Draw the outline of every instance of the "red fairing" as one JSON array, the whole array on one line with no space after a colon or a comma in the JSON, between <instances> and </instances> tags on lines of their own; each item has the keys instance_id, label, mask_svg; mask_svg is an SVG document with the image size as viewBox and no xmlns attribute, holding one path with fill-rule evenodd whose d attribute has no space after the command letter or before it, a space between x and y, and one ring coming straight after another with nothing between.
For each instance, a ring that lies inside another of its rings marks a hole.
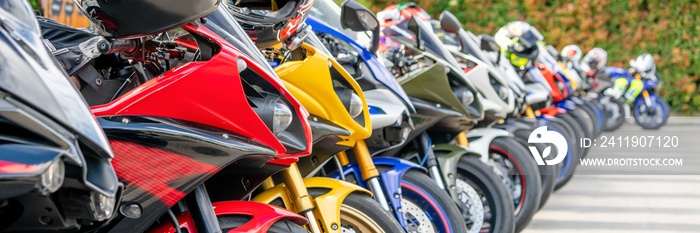
<instances>
[{"instance_id":1,"label":"red fairing","mask_svg":"<svg viewBox=\"0 0 700 233\"><path fill-rule=\"evenodd\" d=\"M277 151L280 156L294 156L309 155L311 147L310 128L306 119L308 112L302 108L300 103L285 90L280 82L270 76L257 64L210 31L205 28L186 25L184 29L212 39L221 46L221 50L208 61L191 62L168 71L160 76L145 83L117 99L107 104L92 107L93 113L97 116L132 115L165 117L179 119L203 124L227 130L255 140L271 147ZM239 57L247 62L249 67L264 77L277 88L291 103L301 118L307 141L307 151L291 155L285 154L286 149L277 139L249 105L243 90L236 62Z\"/></svg>"},{"instance_id":2,"label":"red fairing","mask_svg":"<svg viewBox=\"0 0 700 233\"><path fill-rule=\"evenodd\" d=\"M565 98L564 93L560 90L556 84L555 80L555 76L542 64L541 63L537 63L536 65L539 69L544 78L546 79L549 85L552 90L550 94L553 98L555 102L559 102ZM561 81L563 80L558 80Z\"/></svg>"},{"instance_id":3,"label":"red fairing","mask_svg":"<svg viewBox=\"0 0 700 233\"><path fill-rule=\"evenodd\" d=\"M567 111L565 109L557 107L549 107L538 110L544 115L553 117L561 113L566 113Z\"/></svg>"},{"instance_id":4,"label":"red fairing","mask_svg":"<svg viewBox=\"0 0 700 233\"><path fill-rule=\"evenodd\" d=\"M216 216L233 215L240 215L252 217L248 222L234 229L229 230L228 233L263 233L268 232L269 228L276 222L280 220L289 220L299 225L303 225L307 224L307 220L295 213L278 207L256 202L240 201L226 201L222 202L212 203ZM187 229L187 232L193 233L197 232L193 220L188 212L184 212L177 217L180 227ZM171 223L167 222L162 224L150 232L152 233L174 233L175 231Z\"/></svg>"}]
</instances>

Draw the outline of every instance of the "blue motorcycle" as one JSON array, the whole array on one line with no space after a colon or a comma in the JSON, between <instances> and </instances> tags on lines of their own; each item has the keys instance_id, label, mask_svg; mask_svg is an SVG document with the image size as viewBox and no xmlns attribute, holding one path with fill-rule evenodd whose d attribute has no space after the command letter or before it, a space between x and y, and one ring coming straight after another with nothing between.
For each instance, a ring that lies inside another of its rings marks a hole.
<instances>
[{"instance_id":1,"label":"blue motorcycle","mask_svg":"<svg viewBox=\"0 0 700 233\"><path fill-rule=\"evenodd\" d=\"M624 99L630 107L630 111L637 123L645 129L658 129L666 123L670 113L670 109L669 104L658 95L657 90L663 85L657 72L651 55L644 54L634 60L630 61L632 69L629 71L621 68L613 67L606 68L606 72L614 79L614 87L605 93L617 99Z\"/></svg>"}]
</instances>

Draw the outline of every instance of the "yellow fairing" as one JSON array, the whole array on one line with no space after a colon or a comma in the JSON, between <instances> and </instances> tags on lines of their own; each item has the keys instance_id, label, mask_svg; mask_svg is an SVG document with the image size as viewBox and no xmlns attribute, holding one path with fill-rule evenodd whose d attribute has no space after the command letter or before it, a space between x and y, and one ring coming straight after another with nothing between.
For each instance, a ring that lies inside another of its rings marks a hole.
<instances>
[{"instance_id":1,"label":"yellow fairing","mask_svg":"<svg viewBox=\"0 0 700 233\"><path fill-rule=\"evenodd\" d=\"M310 114L324 119L330 121L351 132L350 136L344 137L345 141L337 143L346 146L353 146L356 140L360 139L364 139L370 136L372 128L367 105L364 95L360 87L354 79L333 59L320 52L317 52L315 48L308 44L304 44L300 47L307 50L306 59L298 61L289 61L282 64L275 68L276 72L282 80L285 86L296 99L300 101ZM331 66L340 73L345 80L351 85L354 92L363 102L363 111L360 117L365 120L363 125L357 122L352 118L334 90L334 85L330 69Z\"/></svg>"},{"instance_id":2,"label":"yellow fairing","mask_svg":"<svg viewBox=\"0 0 700 233\"><path fill-rule=\"evenodd\" d=\"M568 75L568 77L573 77L573 75L570 75L569 72L570 72L565 65L564 65L560 62L558 62L558 64L564 72L563 73ZM577 81L572 78L567 79L570 81L571 85L573 90L577 90L579 85Z\"/></svg>"},{"instance_id":3,"label":"yellow fairing","mask_svg":"<svg viewBox=\"0 0 700 233\"><path fill-rule=\"evenodd\" d=\"M371 196L369 191L349 182L321 177L303 178L306 188L311 190L315 188L329 190L326 194L317 197L313 199L315 206L314 215L321 223L325 232L340 232L341 229L333 230L332 225L335 224L340 227L340 207L346 197L353 192L359 192ZM284 184L280 184L270 189L266 190L252 199L252 201L269 204L280 198L288 209L296 211L296 210Z\"/></svg>"}]
</instances>

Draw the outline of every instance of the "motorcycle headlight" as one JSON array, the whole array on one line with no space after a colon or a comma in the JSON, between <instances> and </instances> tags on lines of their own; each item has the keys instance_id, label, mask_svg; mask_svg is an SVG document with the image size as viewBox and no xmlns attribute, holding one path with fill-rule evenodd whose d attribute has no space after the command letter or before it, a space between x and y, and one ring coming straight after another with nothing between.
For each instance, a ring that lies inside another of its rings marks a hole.
<instances>
[{"instance_id":1,"label":"motorcycle headlight","mask_svg":"<svg viewBox=\"0 0 700 233\"><path fill-rule=\"evenodd\" d=\"M462 103L463 105L468 106L474 101L474 95L472 92L465 88L458 88L455 93L457 97Z\"/></svg>"},{"instance_id":2,"label":"motorcycle headlight","mask_svg":"<svg viewBox=\"0 0 700 233\"><path fill-rule=\"evenodd\" d=\"M273 120L273 133L277 134L285 130L291 125L293 118L291 109L281 100L277 100L274 107Z\"/></svg>"},{"instance_id":3,"label":"motorcycle headlight","mask_svg":"<svg viewBox=\"0 0 700 233\"><path fill-rule=\"evenodd\" d=\"M116 201L115 197L109 197L99 193L93 192L90 196L90 207L94 215L94 219L98 221L102 221L108 219L112 217Z\"/></svg>"},{"instance_id":4,"label":"motorcycle headlight","mask_svg":"<svg viewBox=\"0 0 700 233\"><path fill-rule=\"evenodd\" d=\"M53 161L46 170L41 176L39 186L39 191L44 194L52 193L59 189L62 185L64 180L65 174L65 166L62 160L60 158Z\"/></svg>"},{"instance_id":5,"label":"motorcycle headlight","mask_svg":"<svg viewBox=\"0 0 700 233\"><path fill-rule=\"evenodd\" d=\"M362 113L363 107L363 103L361 98L357 95L353 93L351 96L350 101L348 108L348 111L352 118L354 118L358 116Z\"/></svg>"},{"instance_id":6,"label":"motorcycle headlight","mask_svg":"<svg viewBox=\"0 0 700 233\"><path fill-rule=\"evenodd\" d=\"M498 95L502 100L506 101L509 95L507 88L506 88L502 86L497 86L496 89Z\"/></svg>"}]
</instances>

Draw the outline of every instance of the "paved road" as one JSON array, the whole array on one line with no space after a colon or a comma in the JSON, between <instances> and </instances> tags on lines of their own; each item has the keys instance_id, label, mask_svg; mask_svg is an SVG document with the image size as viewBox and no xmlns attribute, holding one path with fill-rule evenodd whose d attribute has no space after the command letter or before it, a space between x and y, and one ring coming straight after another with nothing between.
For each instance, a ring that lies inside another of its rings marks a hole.
<instances>
[{"instance_id":1,"label":"paved road","mask_svg":"<svg viewBox=\"0 0 700 233\"><path fill-rule=\"evenodd\" d=\"M633 124L626 124L616 132L603 134L609 136L642 135L670 135L679 137L679 147L674 149L664 148L592 148L588 157L645 156L670 156L683 159L683 167L675 169L665 168L652 173L648 167L627 167L621 168L599 167L579 167L579 175L574 177L570 183L552 196L545 207L537 213L524 233L553 232L561 233L572 232L609 232L613 233L642 232L700 232L700 124L670 124L658 131L646 131ZM659 174L696 174L694 175L657 175Z\"/></svg>"}]
</instances>

